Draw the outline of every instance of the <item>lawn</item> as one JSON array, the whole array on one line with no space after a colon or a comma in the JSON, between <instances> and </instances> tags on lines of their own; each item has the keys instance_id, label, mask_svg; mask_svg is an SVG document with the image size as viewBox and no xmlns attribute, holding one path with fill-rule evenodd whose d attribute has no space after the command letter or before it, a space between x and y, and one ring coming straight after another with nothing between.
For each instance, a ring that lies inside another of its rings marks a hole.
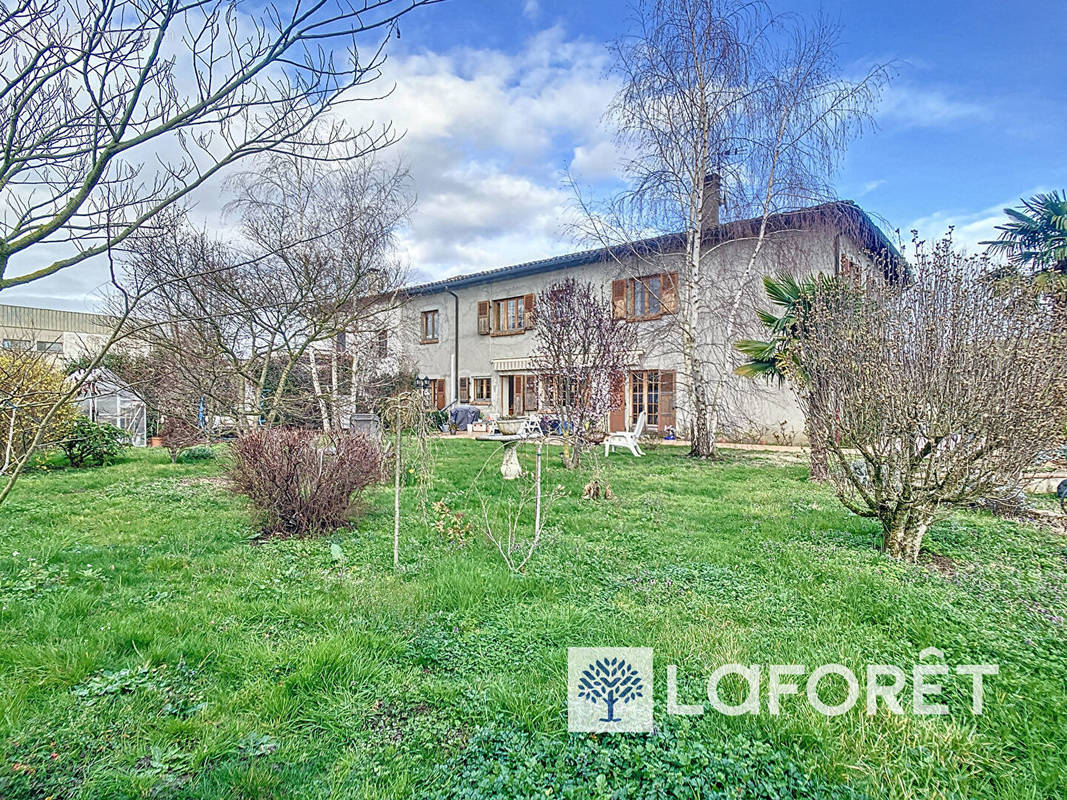
<instances>
[{"instance_id":1,"label":"lawn","mask_svg":"<svg viewBox=\"0 0 1067 800\"><path fill-rule=\"evenodd\" d=\"M385 487L367 495L368 511L357 527L321 539L256 542L244 502L218 486L219 461L172 466L160 452L139 452L112 468L39 472L24 479L0 513L0 797L221 797L946 797L1047 798L1067 796L1067 597L1067 536L963 511L933 528L925 566L892 563L876 551L877 525L847 513L798 466L776 466L747 453L704 465L663 446L644 459L613 455L607 472L617 499L597 502L579 500L585 479L550 465L547 480L567 492L550 512L544 541L525 575L512 575L478 532L462 547L424 523L411 488L407 491L400 574L392 569L391 496ZM802 697L785 697L781 716L666 716L666 664L678 664L682 702L699 702L710 671L724 663L843 663L860 674L868 662L911 666L928 645L943 649L947 663L997 663L1001 674L987 680L984 716L971 716L969 679L946 679L950 716L865 715L862 702L840 717L820 717ZM566 734L566 648L601 645L654 647L657 732L651 736ZM481 512L469 486L492 448L472 441L446 441L440 447L433 495L473 518ZM492 497L514 495L492 466L480 479Z\"/></svg>"}]
</instances>

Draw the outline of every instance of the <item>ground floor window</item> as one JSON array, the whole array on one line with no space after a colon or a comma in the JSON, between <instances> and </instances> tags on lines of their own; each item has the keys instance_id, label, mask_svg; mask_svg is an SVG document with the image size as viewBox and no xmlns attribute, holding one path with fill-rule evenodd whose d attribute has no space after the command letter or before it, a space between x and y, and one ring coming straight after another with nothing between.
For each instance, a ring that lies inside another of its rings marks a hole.
<instances>
[{"instance_id":1,"label":"ground floor window","mask_svg":"<svg viewBox=\"0 0 1067 800\"><path fill-rule=\"evenodd\" d=\"M650 427L658 427L659 423L660 389L660 374L658 370L631 371L630 379L631 425L635 424L641 413L646 412L646 424Z\"/></svg>"},{"instance_id":2,"label":"ground floor window","mask_svg":"<svg viewBox=\"0 0 1067 800\"><path fill-rule=\"evenodd\" d=\"M642 412L646 413L646 429L665 433L676 425L675 401L675 372L671 370L635 370L627 373L625 380L621 381L614 393L615 407L609 415L610 430L616 431L633 429Z\"/></svg>"},{"instance_id":3,"label":"ground floor window","mask_svg":"<svg viewBox=\"0 0 1067 800\"><path fill-rule=\"evenodd\" d=\"M477 377L473 379L473 402L478 403L489 403L491 400L491 389L492 379L487 377L481 378Z\"/></svg>"}]
</instances>

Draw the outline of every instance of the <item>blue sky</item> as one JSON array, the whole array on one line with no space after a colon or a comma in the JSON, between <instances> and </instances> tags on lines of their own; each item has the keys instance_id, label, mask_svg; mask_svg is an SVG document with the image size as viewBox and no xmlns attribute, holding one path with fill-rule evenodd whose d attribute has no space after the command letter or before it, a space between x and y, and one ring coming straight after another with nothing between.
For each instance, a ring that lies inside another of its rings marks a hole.
<instances>
[{"instance_id":1,"label":"blue sky","mask_svg":"<svg viewBox=\"0 0 1067 800\"><path fill-rule=\"evenodd\" d=\"M569 172L585 185L608 192L618 171L618 157L601 116L617 86L605 75L609 65L605 43L626 30L626 4L607 0L448 0L404 18L401 39L394 40L386 76L397 88L385 102L353 106L354 120L391 119L408 134L390 155L410 165L418 195L418 206L401 244L414 277L440 276L545 257L575 248L563 222L574 195L565 183ZM959 241L970 246L989 236L1004 206L1040 190L1067 187L1067 107L1061 49L1067 38L1067 2L1046 0L1010 6L1002 2L815 2L784 0L773 7L808 14L820 11L841 25L840 59L845 70L856 72L875 62L895 61L897 74L877 114L878 128L852 144L837 180L838 196L855 200L905 233L915 226L928 238L955 224ZM92 293L103 277L98 268L78 267L76 272L5 294L4 301L80 309L92 307ZM207 225L218 224L223 198L215 187L199 195L196 212Z\"/></svg>"},{"instance_id":2,"label":"blue sky","mask_svg":"<svg viewBox=\"0 0 1067 800\"><path fill-rule=\"evenodd\" d=\"M774 9L805 14L822 13L841 26L840 58L846 68L888 61L897 62L897 75L881 112L877 131L852 144L838 181L841 196L857 199L902 227L920 220L968 220L1039 188L1067 186L1067 92L1062 49L1067 38L1067 3L1055 0L1010 4L992 0L947 1L839 2L773 2ZM488 48L515 53L525 40L555 25L567 38L600 43L625 32L627 4L606 0L523 0L479 2L451 0L425 13L418 21L418 32L427 47L445 50L456 47Z\"/></svg>"}]
</instances>

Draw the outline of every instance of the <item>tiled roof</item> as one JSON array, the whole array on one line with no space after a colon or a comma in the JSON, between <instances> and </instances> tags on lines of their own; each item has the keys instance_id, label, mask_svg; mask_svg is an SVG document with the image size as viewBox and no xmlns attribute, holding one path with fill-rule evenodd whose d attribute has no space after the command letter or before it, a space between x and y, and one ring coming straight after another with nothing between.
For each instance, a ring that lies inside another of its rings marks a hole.
<instances>
[{"instance_id":1,"label":"tiled roof","mask_svg":"<svg viewBox=\"0 0 1067 800\"><path fill-rule=\"evenodd\" d=\"M460 275L406 287L403 291L412 295L421 295L487 283L502 279L525 276L602 262L635 254L647 255L675 252L685 246L685 235L677 232L608 248L598 248ZM895 272L903 263L903 258L891 241L860 207L850 201L838 201L773 215L768 218L768 231L790 228L813 228L817 225L827 225L854 234L871 252L884 256L888 270ZM751 235L761 222L760 217L724 223L704 231L704 242L719 242Z\"/></svg>"}]
</instances>

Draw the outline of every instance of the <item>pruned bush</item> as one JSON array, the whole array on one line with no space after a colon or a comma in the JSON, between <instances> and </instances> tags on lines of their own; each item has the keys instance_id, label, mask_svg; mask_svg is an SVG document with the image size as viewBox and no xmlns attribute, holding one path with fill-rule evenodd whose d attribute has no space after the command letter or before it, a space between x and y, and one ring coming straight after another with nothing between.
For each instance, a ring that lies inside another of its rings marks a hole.
<instances>
[{"instance_id":1,"label":"pruned bush","mask_svg":"<svg viewBox=\"0 0 1067 800\"><path fill-rule=\"evenodd\" d=\"M62 445L71 466L80 468L102 466L114 463L120 456L125 448L130 446L129 434L124 430L108 423L95 422L86 417L81 417L74 422L72 430Z\"/></svg>"},{"instance_id":2,"label":"pruned bush","mask_svg":"<svg viewBox=\"0 0 1067 800\"><path fill-rule=\"evenodd\" d=\"M947 236L931 248L916 248L910 282L841 281L821 283L798 315L798 332L791 356L783 362L791 371L813 437L827 451L831 479L844 505L856 514L879 520L883 529L883 548L893 557L916 563L926 531L947 510L991 497L1003 497L1018 487L1038 456L1061 444L1067 412L1067 307L1057 299L1037 295L1026 281L995 280L996 272L985 259L960 253Z\"/></svg>"},{"instance_id":3,"label":"pruned bush","mask_svg":"<svg viewBox=\"0 0 1067 800\"><path fill-rule=\"evenodd\" d=\"M172 463L177 463L179 455L188 449L204 442L204 434L198 426L182 418L175 416L167 416L160 428L160 436L163 441L163 446L168 450Z\"/></svg>"},{"instance_id":4,"label":"pruned bush","mask_svg":"<svg viewBox=\"0 0 1067 800\"><path fill-rule=\"evenodd\" d=\"M349 524L357 511L361 491L381 478L381 454L378 445L363 435L341 432L326 433L294 429L261 429L238 439L231 448L233 463L230 474L235 491L247 495L260 517L264 532L269 534L305 536L329 531Z\"/></svg>"}]
</instances>

